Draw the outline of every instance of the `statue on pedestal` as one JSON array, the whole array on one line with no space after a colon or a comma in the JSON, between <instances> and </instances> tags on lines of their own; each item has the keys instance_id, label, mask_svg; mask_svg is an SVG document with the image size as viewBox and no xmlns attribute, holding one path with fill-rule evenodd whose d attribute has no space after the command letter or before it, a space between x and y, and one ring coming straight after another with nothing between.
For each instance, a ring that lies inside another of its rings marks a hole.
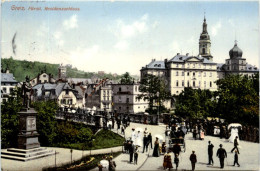
<instances>
[{"instance_id":1,"label":"statue on pedestal","mask_svg":"<svg viewBox=\"0 0 260 171\"><path fill-rule=\"evenodd\" d=\"M23 81L22 89L23 105L25 108L29 109L30 107L31 96L32 86L30 84L30 80L28 76L27 75L25 79L27 80L24 82Z\"/></svg>"}]
</instances>

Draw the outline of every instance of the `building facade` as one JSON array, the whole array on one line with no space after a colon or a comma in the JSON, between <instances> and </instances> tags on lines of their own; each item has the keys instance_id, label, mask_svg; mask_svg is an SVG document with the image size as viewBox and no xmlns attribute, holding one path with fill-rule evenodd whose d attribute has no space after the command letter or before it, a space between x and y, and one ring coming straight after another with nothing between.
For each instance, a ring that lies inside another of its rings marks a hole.
<instances>
[{"instance_id":1,"label":"building facade","mask_svg":"<svg viewBox=\"0 0 260 171\"><path fill-rule=\"evenodd\" d=\"M236 42L233 48L229 52L230 59L226 59L225 64L218 64L213 62L213 57L211 54L211 42L210 37L208 33L207 28L206 18L204 16L204 21L202 27L202 33L200 34L199 45L199 52L198 56L190 56L188 53L185 55L178 54L169 60L165 59L164 61L157 61L153 59L150 63L141 69L141 79L147 74L151 74L163 77L167 80L167 85L172 95L176 95L180 94L185 87L191 87L197 89L208 89L212 91L216 91L218 87L215 82L219 79L224 78L230 74L235 74L246 75L251 76L259 72L258 68L247 63L245 58L242 58L243 51L238 47Z\"/></svg>"},{"instance_id":2,"label":"building facade","mask_svg":"<svg viewBox=\"0 0 260 171\"><path fill-rule=\"evenodd\" d=\"M7 101L8 99L8 98L14 90L18 83L15 79L15 78L11 72L10 74L8 69L5 70L7 71L2 71L1 74L1 103Z\"/></svg>"},{"instance_id":3,"label":"building facade","mask_svg":"<svg viewBox=\"0 0 260 171\"><path fill-rule=\"evenodd\" d=\"M139 90L140 83L133 83L131 84L112 84L113 100L113 110L117 112L118 113L136 113L145 112L145 111L148 107L148 101L146 100L141 99L137 99L137 96L142 93Z\"/></svg>"},{"instance_id":4,"label":"building facade","mask_svg":"<svg viewBox=\"0 0 260 171\"><path fill-rule=\"evenodd\" d=\"M255 74L259 72L259 70L257 67L247 63L246 60L246 58L242 58L243 52L239 47L238 48L237 42L236 40L234 46L229 52L230 59L226 59L226 60L224 64L219 64L218 67L218 78L220 79L225 77L228 75L232 74L241 75L245 75L251 77Z\"/></svg>"},{"instance_id":5,"label":"building facade","mask_svg":"<svg viewBox=\"0 0 260 171\"><path fill-rule=\"evenodd\" d=\"M87 85L86 96L86 100L85 98L86 103L86 107L91 109L95 108L100 111L104 111L111 112L112 110L112 90L111 85L108 84L109 80L108 79L104 79L97 83Z\"/></svg>"},{"instance_id":6,"label":"building facade","mask_svg":"<svg viewBox=\"0 0 260 171\"><path fill-rule=\"evenodd\" d=\"M83 103L83 97L74 89L67 83L59 83L55 84L45 83L43 84L39 84L33 87L33 101L49 100L53 100L57 102L60 107L77 108L82 108L84 104Z\"/></svg>"},{"instance_id":7,"label":"building facade","mask_svg":"<svg viewBox=\"0 0 260 171\"><path fill-rule=\"evenodd\" d=\"M31 87L32 86L34 86L38 84L47 83L55 83L56 80L54 79L52 74L47 74L47 73L42 71L41 73L37 75L38 76L30 80Z\"/></svg>"}]
</instances>

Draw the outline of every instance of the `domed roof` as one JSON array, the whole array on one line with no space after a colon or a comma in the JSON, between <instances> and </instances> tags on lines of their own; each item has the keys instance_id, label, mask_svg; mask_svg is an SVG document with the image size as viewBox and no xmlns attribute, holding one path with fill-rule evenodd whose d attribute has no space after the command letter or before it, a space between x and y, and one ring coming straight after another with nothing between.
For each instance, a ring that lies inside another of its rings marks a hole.
<instances>
[{"instance_id":1,"label":"domed roof","mask_svg":"<svg viewBox=\"0 0 260 171\"><path fill-rule=\"evenodd\" d=\"M236 41L234 46L229 52L230 59L237 58L241 58L242 57L243 51L237 46L237 42Z\"/></svg>"}]
</instances>

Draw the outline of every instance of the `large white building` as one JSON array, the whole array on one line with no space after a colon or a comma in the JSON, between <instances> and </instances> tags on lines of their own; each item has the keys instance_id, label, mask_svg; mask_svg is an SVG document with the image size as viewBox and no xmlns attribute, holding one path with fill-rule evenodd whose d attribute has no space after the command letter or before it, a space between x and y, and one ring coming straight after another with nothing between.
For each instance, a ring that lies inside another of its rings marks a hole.
<instances>
[{"instance_id":1,"label":"large white building","mask_svg":"<svg viewBox=\"0 0 260 171\"><path fill-rule=\"evenodd\" d=\"M219 79L223 78L230 74L239 74L251 76L254 74L259 72L258 68L247 63L245 58L242 58L242 50L238 47L236 42L234 46L229 52L230 59L226 59L225 64L218 64L213 62L213 57L211 54L211 42L210 37L207 31L207 25L205 17L202 28L202 33L200 34L199 45L199 56L191 56L187 53L186 55L178 54L169 60L165 59L164 61L157 61L154 59L147 65L141 69L141 79L147 74L151 74L165 78L167 82L168 87L172 95L176 95L180 94L184 87L191 87L197 89L208 89L212 91L217 91L217 86L215 82Z\"/></svg>"}]
</instances>

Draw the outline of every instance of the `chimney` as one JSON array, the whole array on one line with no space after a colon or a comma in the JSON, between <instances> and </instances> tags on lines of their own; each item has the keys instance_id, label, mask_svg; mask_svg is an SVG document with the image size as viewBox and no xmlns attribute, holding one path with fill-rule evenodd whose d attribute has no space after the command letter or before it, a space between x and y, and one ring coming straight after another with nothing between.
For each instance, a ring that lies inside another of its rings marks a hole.
<instances>
[{"instance_id":1,"label":"chimney","mask_svg":"<svg viewBox=\"0 0 260 171\"><path fill-rule=\"evenodd\" d=\"M189 53L186 53L186 56L189 56Z\"/></svg>"}]
</instances>

